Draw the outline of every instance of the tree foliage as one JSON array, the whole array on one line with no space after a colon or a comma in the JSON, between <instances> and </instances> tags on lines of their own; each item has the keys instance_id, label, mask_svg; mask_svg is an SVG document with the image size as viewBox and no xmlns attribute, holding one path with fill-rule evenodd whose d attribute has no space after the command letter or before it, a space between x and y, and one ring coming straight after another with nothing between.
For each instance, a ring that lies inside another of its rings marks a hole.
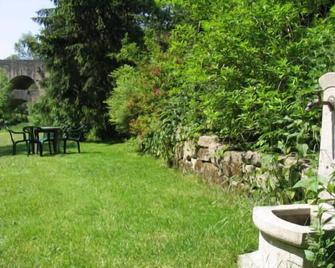
<instances>
[{"instance_id":1,"label":"tree foliage","mask_svg":"<svg viewBox=\"0 0 335 268\"><path fill-rule=\"evenodd\" d=\"M0 122L6 122L9 124L16 124L27 120L27 109L26 104L12 98L12 94L13 86L9 80L5 72L0 68Z\"/></svg>"},{"instance_id":2,"label":"tree foliage","mask_svg":"<svg viewBox=\"0 0 335 268\"><path fill-rule=\"evenodd\" d=\"M155 11L155 7L153 1L90 0L60 0L55 2L56 7L53 9L41 10L35 20L44 26L37 42L31 46L33 51L43 59L49 72L49 77L46 82L47 93L31 110L33 118L37 121L48 121L49 123L77 125L81 123L89 125L98 136L112 135L108 119L105 101L110 94L113 82L108 77L111 72L120 65L108 54L117 53L121 47L121 40L126 34L131 41L141 44L142 30L146 22Z\"/></svg>"},{"instance_id":3,"label":"tree foliage","mask_svg":"<svg viewBox=\"0 0 335 268\"><path fill-rule=\"evenodd\" d=\"M0 120L6 120L9 108L9 101L10 103L9 96L9 82L7 77L5 73L0 69Z\"/></svg>"},{"instance_id":4,"label":"tree foliage","mask_svg":"<svg viewBox=\"0 0 335 268\"><path fill-rule=\"evenodd\" d=\"M33 46L37 41L34 35L33 36L31 32L23 34L22 34L21 38L15 43L14 48L17 55L19 59L23 59L28 60L39 58L38 57L31 49Z\"/></svg>"},{"instance_id":5,"label":"tree foliage","mask_svg":"<svg viewBox=\"0 0 335 268\"><path fill-rule=\"evenodd\" d=\"M134 58L135 45L128 43L121 51L120 56L131 60L133 67L125 67L113 73L116 78L116 87L109 102L112 122L123 129L130 127L130 131L142 137L144 148L159 155L171 156L173 145L176 141L206 133L215 133L227 142L241 148L261 148L265 150L274 150L280 140L288 147L296 143L307 143L312 150L318 147L318 134L320 123L320 111L305 112L306 103L313 97L317 84L317 79L324 73L334 69L335 33L335 9L332 1L294 1L270 0L250 1L246 0L210 1L164 1L164 4L175 10L174 14L182 14L182 17L176 18L177 24L169 33L147 31L146 40L147 50L142 52L141 57ZM137 94L139 90L143 93L139 99Z\"/></svg>"}]
</instances>

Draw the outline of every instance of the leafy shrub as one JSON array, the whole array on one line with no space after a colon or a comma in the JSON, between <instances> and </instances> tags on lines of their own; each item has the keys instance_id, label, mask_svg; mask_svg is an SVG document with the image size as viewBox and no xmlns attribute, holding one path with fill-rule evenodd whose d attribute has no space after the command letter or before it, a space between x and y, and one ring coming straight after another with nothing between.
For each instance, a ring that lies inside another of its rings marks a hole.
<instances>
[{"instance_id":1,"label":"leafy shrub","mask_svg":"<svg viewBox=\"0 0 335 268\"><path fill-rule=\"evenodd\" d=\"M21 104L14 101L11 97L11 92L12 88L10 83L5 73L0 70L0 121L6 121L8 125L9 124L16 124L27 120L27 110L26 105L25 103L21 103Z\"/></svg>"},{"instance_id":2,"label":"leafy shrub","mask_svg":"<svg viewBox=\"0 0 335 268\"><path fill-rule=\"evenodd\" d=\"M252 173L248 176L242 178L244 185L248 186L248 190L255 198L257 202L268 205L271 204L290 204L296 202L300 202L309 198L311 195L302 190L298 184L302 181L302 178L308 176L309 181L312 177L314 167L311 161L307 161L308 146L305 144L299 144L296 146L295 153L291 153L289 148L284 147L281 143L277 146L281 149L281 154L273 154L263 155L261 168Z\"/></svg>"},{"instance_id":3,"label":"leafy shrub","mask_svg":"<svg viewBox=\"0 0 335 268\"><path fill-rule=\"evenodd\" d=\"M189 137L211 133L217 134L224 140L242 149L259 149L272 152L280 141L293 150L296 143L306 143L312 150L317 150L319 141L320 115L318 111L307 113L305 109L306 103L313 98L318 78L324 73L334 68L335 57L335 10L331 1L311 1L298 2L273 0L249 1L240 1L228 0L223 6L222 1L181 1L175 2L165 1L174 12L175 16L182 14L173 30L168 33L147 31L144 51L134 44L125 42L118 59L130 62L132 66L129 72L121 71L116 73L116 91L123 91L112 95L109 101L110 117L120 131L127 131L140 136L144 150L168 157L172 156L175 141ZM154 103L148 100L156 88L159 92L159 97L154 98ZM142 94L139 101L134 98L139 89ZM123 104L121 109L112 109L114 105L120 108L120 100Z\"/></svg>"},{"instance_id":4,"label":"leafy shrub","mask_svg":"<svg viewBox=\"0 0 335 268\"><path fill-rule=\"evenodd\" d=\"M319 205L315 219L312 223L312 227L315 232L307 238L308 247L305 251L306 258L312 263L313 267L325 267L330 268L334 267L335 261L335 231L330 231L325 229L325 224L334 219L334 215L331 217L322 217L331 205L324 203L330 201L334 205L335 184L333 179L325 178L316 176L308 177L296 183L295 188L299 188L303 190L305 196L309 198L309 203L317 204ZM330 199L324 199L324 197L328 198L329 195ZM319 194L325 192L321 195ZM335 174L333 174L333 178Z\"/></svg>"},{"instance_id":5,"label":"leafy shrub","mask_svg":"<svg viewBox=\"0 0 335 268\"><path fill-rule=\"evenodd\" d=\"M113 82L108 79L109 73L121 65L115 59L108 57L108 53L118 53L122 45L121 41L126 34L134 42L142 44L143 28L149 27L150 21L157 17L155 1L95 0L90 1L82 0L64 0L62 1L54 1L56 8L40 10L34 20L41 24L43 28L35 40L26 40L29 47L33 53L43 60L48 70L48 75L46 79L46 97L30 110L36 120L43 120L44 112L49 110L48 119L54 124L63 124L78 125L82 123L86 125L100 138L112 137L115 133L108 121L108 113L106 105L106 99L111 93Z\"/></svg>"},{"instance_id":6,"label":"leafy shrub","mask_svg":"<svg viewBox=\"0 0 335 268\"><path fill-rule=\"evenodd\" d=\"M152 83L144 78L141 72L128 65L127 64L113 73L113 77L116 78L117 83L112 95L113 97L107 100L108 107L110 108L110 121L116 125L116 129L122 133L133 133L138 134L135 125L132 129L133 120L148 112L147 109L154 96L151 91L153 87Z\"/></svg>"},{"instance_id":7,"label":"leafy shrub","mask_svg":"<svg viewBox=\"0 0 335 268\"><path fill-rule=\"evenodd\" d=\"M335 265L335 233L327 232L324 228L325 223L322 220L325 210L319 207L316 218L316 222L312 225L315 233L311 236L307 238L308 248L305 252L306 258L312 263L313 267L322 268L326 267L327 268L333 268Z\"/></svg>"},{"instance_id":8,"label":"leafy shrub","mask_svg":"<svg viewBox=\"0 0 335 268\"><path fill-rule=\"evenodd\" d=\"M2 70L0 70L0 119L5 120L7 120L7 115L9 111L10 95L10 91L8 78Z\"/></svg>"}]
</instances>

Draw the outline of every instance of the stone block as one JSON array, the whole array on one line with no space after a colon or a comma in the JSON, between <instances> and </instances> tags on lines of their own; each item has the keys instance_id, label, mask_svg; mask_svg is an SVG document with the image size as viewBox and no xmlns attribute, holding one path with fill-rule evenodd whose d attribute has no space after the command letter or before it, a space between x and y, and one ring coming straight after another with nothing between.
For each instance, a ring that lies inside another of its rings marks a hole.
<instances>
[{"instance_id":1,"label":"stone block","mask_svg":"<svg viewBox=\"0 0 335 268\"><path fill-rule=\"evenodd\" d=\"M184 145L183 143L178 143L175 147L175 159L177 162L181 159L183 159L183 155Z\"/></svg>"},{"instance_id":2,"label":"stone block","mask_svg":"<svg viewBox=\"0 0 335 268\"><path fill-rule=\"evenodd\" d=\"M178 162L178 166L180 170L184 173L188 173L193 171L192 163L190 161L180 160Z\"/></svg>"},{"instance_id":3,"label":"stone block","mask_svg":"<svg viewBox=\"0 0 335 268\"><path fill-rule=\"evenodd\" d=\"M196 158L191 158L191 162L193 171L195 170L195 167L197 160Z\"/></svg>"},{"instance_id":4,"label":"stone block","mask_svg":"<svg viewBox=\"0 0 335 268\"><path fill-rule=\"evenodd\" d=\"M255 172L256 168L254 165L245 165L244 168L243 173L249 174Z\"/></svg>"},{"instance_id":5,"label":"stone block","mask_svg":"<svg viewBox=\"0 0 335 268\"><path fill-rule=\"evenodd\" d=\"M186 141L184 144L183 149L183 159L186 160L191 161L192 158L196 158L196 146L194 142L190 141Z\"/></svg>"},{"instance_id":6,"label":"stone block","mask_svg":"<svg viewBox=\"0 0 335 268\"><path fill-rule=\"evenodd\" d=\"M203 162L202 161L197 159L195 162L194 167L194 169L197 173L202 174L203 164Z\"/></svg>"},{"instance_id":7,"label":"stone block","mask_svg":"<svg viewBox=\"0 0 335 268\"><path fill-rule=\"evenodd\" d=\"M211 156L209 150L210 149L204 148L200 148L197 153L197 158L202 161L209 162L211 158Z\"/></svg>"},{"instance_id":8,"label":"stone block","mask_svg":"<svg viewBox=\"0 0 335 268\"><path fill-rule=\"evenodd\" d=\"M243 154L243 162L248 165L252 165L257 167L261 167L261 155L259 153L250 151L247 151L247 152Z\"/></svg>"},{"instance_id":9,"label":"stone block","mask_svg":"<svg viewBox=\"0 0 335 268\"><path fill-rule=\"evenodd\" d=\"M219 162L219 166L225 176L229 177L242 175L243 171L243 169L242 152L232 151L228 151L224 153L223 157Z\"/></svg>"},{"instance_id":10,"label":"stone block","mask_svg":"<svg viewBox=\"0 0 335 268\"><path fill-rule=\"evenodd\" d=\"M211 163L207 162L202 162L201 160L197 160L195 164L195 170L198 174L203 176L207 181L210 181L218 183L221 181L222 181L222 177L220 175L220 170L216 166Z\"/></svg>"},{"instance_id":11,"label":"stone block","mask_svg":"<svg viewBox=\"0 0 335 268\"><path fill-rule=\"evenodd\" d=\"M210 147L214 147L218 145L219 145L219 140L218 136L214 135L212 136L200 136L198 141L198 145L201 147L209 148Z\"/></svg>"}]
</instances>

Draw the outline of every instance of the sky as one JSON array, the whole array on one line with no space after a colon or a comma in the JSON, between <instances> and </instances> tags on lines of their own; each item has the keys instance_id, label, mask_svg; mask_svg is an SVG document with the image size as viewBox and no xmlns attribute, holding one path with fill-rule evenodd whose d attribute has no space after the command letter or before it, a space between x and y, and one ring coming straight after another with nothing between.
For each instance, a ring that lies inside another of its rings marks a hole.
<instances>
[{"instance_id":1,"label":"sky","mask_svg":"<svg viewBox=\"0 0 335 268\"><path fill-rule=\"evenodd\" d=\"M3 59L15 53L14 49L14 45L20 38L22 34L30 32L35 35L39 32L41 27L36 23L32 21L32 17L36 16L36 11L45 8L54 6L50 0L0 0L0 59Z\"/></svg>"}]
</instances>

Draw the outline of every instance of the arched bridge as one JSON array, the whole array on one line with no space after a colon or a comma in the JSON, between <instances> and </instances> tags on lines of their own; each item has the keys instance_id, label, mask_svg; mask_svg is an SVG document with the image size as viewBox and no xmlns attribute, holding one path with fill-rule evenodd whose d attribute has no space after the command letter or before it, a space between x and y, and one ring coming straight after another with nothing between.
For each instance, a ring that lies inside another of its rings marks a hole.
<instances>
[{"instance_id":1,"label":"arched bridge","mask_svg":"<svg viewBox=\"0 0 335 268\"><path fill-rule=\"evenodd\" d=\"M0 69L4 70L10 80L12 87L12 93L13 99L24 101L33 101L37 99L41 94L41 88L40 83L45 77L45 67L40 60L0 60Z\"/></svg>"}]
</instances>

